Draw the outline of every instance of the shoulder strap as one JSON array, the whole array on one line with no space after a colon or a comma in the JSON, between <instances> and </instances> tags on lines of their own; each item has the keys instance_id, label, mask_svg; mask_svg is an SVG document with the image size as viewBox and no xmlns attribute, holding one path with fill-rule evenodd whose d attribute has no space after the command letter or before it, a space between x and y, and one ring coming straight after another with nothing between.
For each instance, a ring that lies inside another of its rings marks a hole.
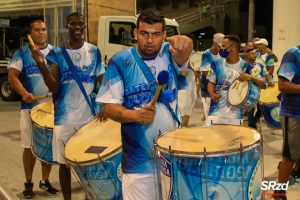
<instances>
[{"instance_id":1,"label":"shoulder strap","mask_svg":"<svg viewBox=\"0 0 300 200\"><path fill-rule=\"evenodd\" d=\"M93 115L94 116L96 115L95 110L89 97L88 97L86 92L84 88L81 80L78 75L76 71L76 69L68 53L67 52L65 47L61 47L62 53L69 67L69 68L72 72L74 80L76 81L84 97L88 104Z\"/></svg>"},{"instance_id":2,"label":"shoulder strap","mask_svg":"<svg viewBox=\"0 0 300 200\"><path fill-rule=\"evenodd\" d=\"M139 55L138 56L137 49L132 47L131 52L134 58L138 64L138 66L142 72L149 83L151 87L151 91L153 92L154 90L154 93L156 89L158 85L158 84L156 80L151 71L147 65ZM171 114L174 120L177 122L178 126L179 127L181 123L174 111L169 104L166 99L162 92L161 92L159 96L159 102L163 103L167 108Z\"/></svg>"}]
</instances>

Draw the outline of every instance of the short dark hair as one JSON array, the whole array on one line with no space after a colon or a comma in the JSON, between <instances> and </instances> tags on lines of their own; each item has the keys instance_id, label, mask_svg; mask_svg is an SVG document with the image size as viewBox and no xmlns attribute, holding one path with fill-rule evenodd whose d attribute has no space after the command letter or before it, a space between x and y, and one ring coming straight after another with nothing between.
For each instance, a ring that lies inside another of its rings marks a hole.
<instances>
[{"instance_id":1,"label":"short dark hair","mask_svg":"<svg viewBox=\"0 0 300 200\"><path fill-rule=\"evenodd\" d=\"M238 51L240 50L241 42L239 36L232 34L231 35L227 35L223 38L225 39L229 39L227 40L231 41Z\"/></svg>"},{"instance_id":2,"label":"short dark hair","mask_svg":"<svg viewBox=\"0 0 300 200\"><path fill-rule=\"evenodd\" d=\"M84 15L80 14L82 13L76 12L72 12L74 13L69 13L71 14L67 15L67 25L70 21L70 18L74 16L81 17L84 19Z\"/></svg>"},{"instance_id":3,"label":"short dark hair","mask_svg":"<svg viewBox=\"0 0 300 200\"><path fill-rule=\"evenodd\" d=\"M165 21L164 17L161 12L157 10L152 8L150 8L143 10L139 15L137 21L137 29L139 28L139 24L140 22L144 22L148 24L162 23L163 27L163 31L165 31L166 22Z\"/></svg>"},{"instance_id":4,"label":"short dark hair","mask_svg":"<svg viewBox=\"0 0 300 200\"><path fill-rule=\"evenodd\" d=\"M35 19L31 21L29 25L29 33L33 32L32 31L33 25L35 23L44 23L45 25L45 22L41 19Z\"/></svg>"}]
</instances>

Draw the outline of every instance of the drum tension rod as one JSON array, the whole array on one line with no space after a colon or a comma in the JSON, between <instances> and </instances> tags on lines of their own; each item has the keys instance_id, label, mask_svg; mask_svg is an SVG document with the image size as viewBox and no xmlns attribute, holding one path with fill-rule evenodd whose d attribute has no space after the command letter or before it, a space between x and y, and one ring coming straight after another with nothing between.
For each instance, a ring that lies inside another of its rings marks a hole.
<instances>
[{"instance_id":1,"label":"drum tension rod","mask_svg":"<svg viewBox=\"0 0 300 200\"><path fill-rule=\"evenodd\" d=\"M206 184L205 188L206 192L206 199L209 200L208 187L208 181L207 166L207 154L206 147L204 147L204 161L205 175L205 180Z\"/></svg>"},{"instance_id":2,"label":"drum tension rod","mask_svg":"<svg viewBox=\"0 0 300 200\"><path fill-rule=\"evenodd\" d=\"M241 164L242 178L241 185L242 183L242 200L246 199L245 198L244 189L244 170L243 155L243 146L241 141L240 146L240 160Z\"/></svg>"}]
</instances>

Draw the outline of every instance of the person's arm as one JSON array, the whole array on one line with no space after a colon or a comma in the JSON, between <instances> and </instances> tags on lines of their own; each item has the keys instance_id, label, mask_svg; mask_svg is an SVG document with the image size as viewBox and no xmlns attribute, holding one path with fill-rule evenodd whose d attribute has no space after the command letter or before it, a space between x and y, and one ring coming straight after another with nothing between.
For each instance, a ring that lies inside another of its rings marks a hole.
<instances>
[{"instance_id":1,"label":"person's arm","mask_svg":"<svg viewBox=\"0 0 300 200\"><path fill-rule=\"evenodd\" d=\"M178 66L179 66L187 62L192 52L193 48L193 41L189 37L181 35L177 35L170 37L166 38L166 42L167 41L170 43L169 50L172 56L172 57Z\"/></svg>"},{"instance_id":2,"label":"person's arm","mask_svg":"<svg viewBox=\"0 0 300 200\"><path fill-rule=\"evenodd\" d=\"M268 70L269 75L273 75L274 71L274 66L268 66L267 72Z\"/></svg>"},{"instance_id":3,"label":"person's arm","mask_svg":"<svg viewBox=\"0 0 300 200\"><path fill-rule=\"evenodd\" d=\"M104 112L105 116L115 121L122 123L128 123L137 122L141 124L150 124L153 122L155 114L155 106L152 106L151 104L143 106L140 110L131 110L126 108L119 104L105 103L104 106Z\"/></svg>"},{"instance_id":4,"label":"person's arm","mask_svg":"<svg viewBox=\"0 0 300 200\"><path fill-rule=\"evenodd\" d=\"M218 102L220 98L220 96L215 90L215 84L211 82L209 82L207 86L207 89L210 95L212 101L214 102Z\"/></svg>"},{"instance_id":5,"label":"person's arm","mask_svg":"<svg viewBox=\"0 0 300 200\"><path fill-rule=\"evenodd\" d=\"M27 91L22 84L19 79L19 76L21 72L18 70L13 68L9 68L8 73L8 80L10 83L13 89L21 96L23 101L27 103L31 103L35 101L35 100L32 94Z\"/></svg>"},{"instance_id":6,"label":"person's arm","mask_svg":"<svg viewBox=\"0 0 300 200\"><path fill-rule=\"evenodd\" d=\"M243 72L241 73L240 74L240 75L238 79L241 81L252 81L258 84L260 88L265 89L266 87L265 83L263 79L263 78L253 76L253 75L248 74L244 72Z\"/></svg>"},{"instance_id":7,"label":"person's arm","mask_svg":"<svg viewBox=\"0 0 300 200\"><path fill-rule=\"evenodd\" d=\"M42 54L37 46L35 47L30 47L32 53L32 57L34 58L37 63L42 75L45 82L45 83L51 92L57 92L59 89L59 70L57 65L53 63L50 64L51 69L49 73L49 71L46 66L46 63L45 63L43 54Z\"/></svg>"},{"instance_id":8,"label":"person's arm","mask_svg":"<svg viewBox=\"0 0 300 200\"><path fill-rule=\"evenodd\" d=\"M279 76L278 79L278 87L279 91L284 92L288 94L300 94L300 84L298 84L291 82L285 78L281 76Z\"/></svg>"}]
</instances>

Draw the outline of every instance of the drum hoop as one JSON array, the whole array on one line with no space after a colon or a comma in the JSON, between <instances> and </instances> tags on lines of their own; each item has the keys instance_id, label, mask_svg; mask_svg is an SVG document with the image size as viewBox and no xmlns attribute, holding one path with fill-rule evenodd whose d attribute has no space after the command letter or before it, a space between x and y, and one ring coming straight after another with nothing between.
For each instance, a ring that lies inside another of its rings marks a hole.
<instances>
[{"instance_id":1,"label":"drum hoop","mask_svg":"<svg viewBox=\"0 0 300 200\"><path fill-rule=\"evenodd\" d=\"M54 131L52 130L55 128L52 128L44 126L39 125L38 123L32 120L32 119L31 117L31 122L35 125L39 127L45 129Z\"/></svg>"},{"instance_id":2,"label":"drum hoop","mask_svg":"<svg viewBox=\"0 0 300 200\"><path fill-rule=\"evenodd\" d=\"M109 159L121 152L122 152L122 146L119 146L119 147L115 149L109 153L108 153L103 156L101 156L101 160L99 160L99 157L97 157L93 159L84 161L80 161L72 160L68 158L65 156L66 161L71 165L77 165L84 166L91 165L97 163L104 162ZM100 155L98 154L97 154L98 156Z\"/></svg>"},{"instance_id":3,"label":"drum hoop","mask_svg":"<svg viewBox=\"0 0 300 200\"><path fill-rule=\"evenodd\" d=\"M244 101L245 101L249 94L250 88L250 84L247 80L249 86L247 91L247 95L245 97L241 102L242 103L236 104L232 104L229 100L229 95L227 95L227 100L230 104L230 105L234 106L238 106L242 105ZM232 83L232 84L236 81L239 79L235 79ZM229 89L228 92L229 94Z\"/></svg>"},{"instance_id":4,"label":"drum hoop","mask_svg":"<svg viewBox=\"0 0 300 200\"><path fill-rule=\"evenodd\" d=\"M206 157L219 157L220 155L227 156L242 152L240 151L242 150L240 148L236 148L225 150L220 151L204 152L189 152L185 151L173 150L171 148L171 154L169 153L170 151L168 148L161 147L158 145L157 144L157 149L161 152L180 157L189 157L193 158ZM253 148L254 147L261 146L261 139L260 139L255 142L251 144L244 146L243 145L242 153L243 152Z\"/></svg>"}]
</instances>

